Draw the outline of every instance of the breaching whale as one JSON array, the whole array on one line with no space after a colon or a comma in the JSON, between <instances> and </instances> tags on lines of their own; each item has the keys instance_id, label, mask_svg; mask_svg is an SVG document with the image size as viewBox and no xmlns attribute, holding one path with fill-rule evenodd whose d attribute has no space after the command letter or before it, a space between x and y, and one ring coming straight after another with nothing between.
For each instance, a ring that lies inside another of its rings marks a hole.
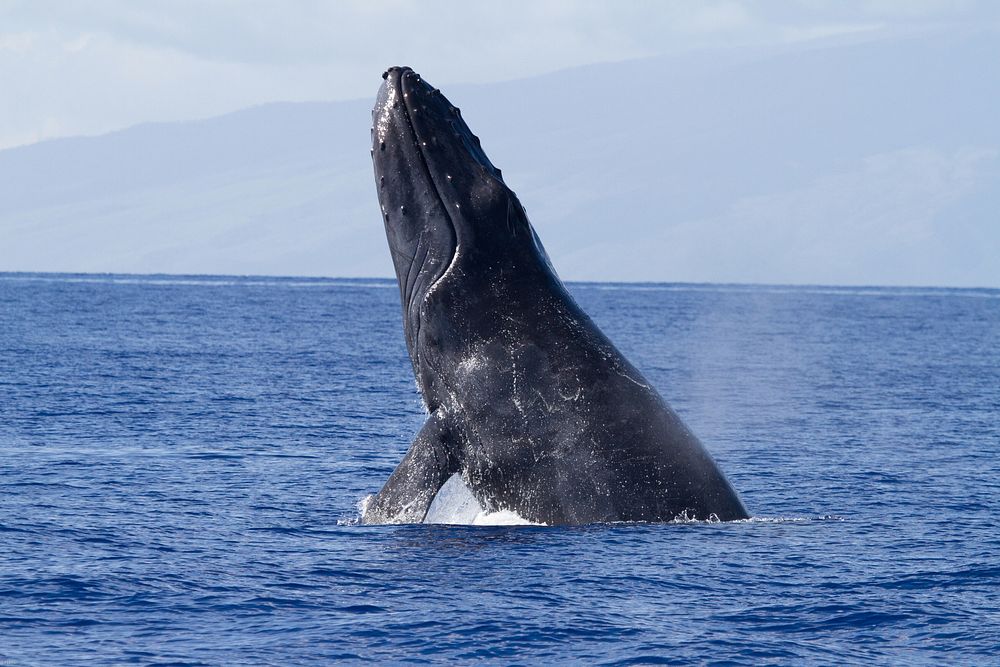
<instances>
[{"instance_id":1,"label":"breaching whale","mask_svg":"<svg viewBox=\"0 0 1000 667\"><path fill-rule=\"evenodd\" d=\"M373 110L372 151L376 184L390 250L400 290L405 338L417 384L429 415L404 458L364 511L364 523L420 523L442 485L457 473L483 508L512 511L529 521L551 525L622 521L669 521L678 518L733 520L748 517L739 497L701 443L638 370L616 348L575 302L556 274L516 195L505 183L454 105L408 67L387 69Z\"/></svg>"}]
</instances>

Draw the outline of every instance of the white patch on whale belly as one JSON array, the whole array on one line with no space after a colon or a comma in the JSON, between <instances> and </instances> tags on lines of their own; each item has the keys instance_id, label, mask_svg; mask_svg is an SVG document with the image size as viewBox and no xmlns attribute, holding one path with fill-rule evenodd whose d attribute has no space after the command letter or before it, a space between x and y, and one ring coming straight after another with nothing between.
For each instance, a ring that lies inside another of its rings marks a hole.
<instances>
[{"instance_id":1,"label":"white patch on whale belly","mask_svg":"<svg viewBox=\"0 0 1000 667\"><path fill-rule=\"evenodd\" d=\"M437 493L430 506L423 522L429 524L474 525L541 525L526 520L510 510L491 512L486 511L471 492L460 475L456 473L449 478Z\"/></svg>"}]
</instances>

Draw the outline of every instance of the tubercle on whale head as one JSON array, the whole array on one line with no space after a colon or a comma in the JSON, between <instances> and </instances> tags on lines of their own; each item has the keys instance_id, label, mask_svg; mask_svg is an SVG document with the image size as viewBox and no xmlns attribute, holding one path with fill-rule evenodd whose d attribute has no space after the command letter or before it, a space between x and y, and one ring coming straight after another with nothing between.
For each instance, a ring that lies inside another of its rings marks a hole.
<instances>
[{"instance_id":1,"label":"tubercle on whale head","mask_svg":"<svg viewBox=\"0 0 1000 667\"><path fill-rule=\"evenodd\" d=\"M404 209L415 212L431 209L447 215L456 236L455 242L468 249L474 244L489 241L498 246L504 244L508 235L522 231L513 226L527 227L527 220L518 198L505 183L501 170L494 166L457 108L440 92L408 67L391 67L383 73L384 80L376 101L372 134L372 153L380 201L391 225L416 227L427 220L394 220L393 213ZM495 226L498 219L510 225Z\"/></svg>"}]
</instances>

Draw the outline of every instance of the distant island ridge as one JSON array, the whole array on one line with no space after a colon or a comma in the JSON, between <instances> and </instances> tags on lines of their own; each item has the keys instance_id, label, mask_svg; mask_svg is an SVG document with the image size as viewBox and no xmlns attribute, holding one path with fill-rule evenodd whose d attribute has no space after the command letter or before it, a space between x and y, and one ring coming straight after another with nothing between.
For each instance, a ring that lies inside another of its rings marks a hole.
<instances>
[{"instance_id":1,"label":"distant island ridge","mask_svg":"<svg viewBox=\"0 0 1000 667\"><path fill-rule=\"evenodd\" d=\"M570 281L1000 287L1000 123L1000 75L985 64L1000 61L1000 40L985 32L961 35L929 33L891 40L847 42L748 52L717 61L712 52L587 66L526 79L486 85L449 86L451 97L475 125L485 147L520 196L560 275ZM371 99L344 102L274 103L200 121L146 124L96 137L57 139L0 151L0 271L117 274L386 277L392 275L368 159ZM380 80L373 72L372 97Z\"/></svg>"}]
</instances>

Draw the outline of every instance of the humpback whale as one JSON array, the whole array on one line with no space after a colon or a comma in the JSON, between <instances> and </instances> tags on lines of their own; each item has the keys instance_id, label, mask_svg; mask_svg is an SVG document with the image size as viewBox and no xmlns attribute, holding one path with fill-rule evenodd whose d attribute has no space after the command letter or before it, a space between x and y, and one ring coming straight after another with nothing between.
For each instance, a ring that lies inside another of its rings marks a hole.
<instances>
[{"instance_id":1,"label":"humpback whale","mask_svg":"<svg viewBox=\"0 0 1000 667\"><path fill-rule=\"evenodd\" d=\"M457 473L481 506L491 511L511 511L530 522L559 525L622 521L670 521L678 518L732 520L748 517L740 498L704 447L639 370L631 364L577 304L558 277L519 200L493 164L455 106L409 67L391 67L385 72L373 112L372 151L376 184L390 251L400 290L405 341L428 416L402 461L363 511L364 523L421 523L440 488Z\"/></svg>"}]
</instances>

